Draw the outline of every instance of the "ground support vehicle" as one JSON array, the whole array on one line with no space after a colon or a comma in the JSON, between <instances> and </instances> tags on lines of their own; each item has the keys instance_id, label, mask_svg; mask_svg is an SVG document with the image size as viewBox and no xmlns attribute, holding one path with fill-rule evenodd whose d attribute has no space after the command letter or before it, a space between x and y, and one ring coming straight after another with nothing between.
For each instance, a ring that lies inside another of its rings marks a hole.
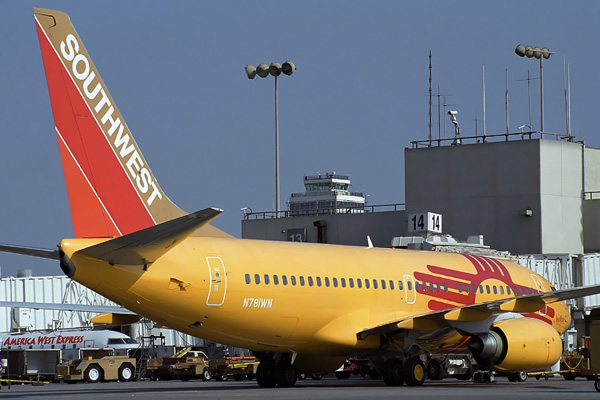
<instances>
[{"instance_id":1,"label":"ground support vehicle","mask_svg":"<svg viewBox=\"0 0 600 400\"><path fill-rule=\"evenodd\" d=\"M259 360L255 357L246 357L242 356L240 357L229 357L225 358L226 371L228 376L232 376L234 380L238 381L242 381L247 378L248 379L252 379L255 377L259 364Z\"/></svg>"},{"instance_id":2,"label":"ground support vehicle","mask_svg":"<svg viewBox=\"0 0 600 400\"><path fill-rule=\"evenodd\" d=\"M589 349L584 348L577 351L567 351L562 354L560 361L560 369L559 373L562 374L565 380L573 380L577 377L585 377L590 380L594 379L596 375L592 366L592 362Z\"/></svg>"},{"instance_id":3,"label":"ground support vehicle","mask_svg":"<svg viewBox=\"0 0 600 400\"><path fill-rule=\"evenodd\" d=\"M72 383L84 380L89 383L94 383L102 381L110 381L118 380L124 382L130 381L135 379L135 370L136 361L134 358L130 358L126 356L107 356L97 359L91 359L93 358L73 360L57 365L57 378L69 383Z\"/></svg>"},{"instance_id":4,"label":"ground support vehicle","mask_svg":"<svg viewBox=\"0 0 600 400\"><path fill-rule=\"evenodd\" d=\"M149 359L147 363L147 372L152 379L160 379L164 380L175 379L180 379L184 381L199 378L205 380L210 380L212 376L208 358L202 353L203 355L188 357L166 357L155 359Z\"/></svg>"},{"instance_id":5,"label":"ground support vehicle","mask_svg":"<svg viewBox=\"0 0 600 400\"><path fill-rule=\"evenodd\" d=\"M29 349L25 350L2 350L1 354L2 362L1 377L7 380L33 381L50 380L55 379L57 372L57 365L61 359L61 350L57 349L52 350L48 349L43 350L39 349Z\"/></svg>"}]
</instances>

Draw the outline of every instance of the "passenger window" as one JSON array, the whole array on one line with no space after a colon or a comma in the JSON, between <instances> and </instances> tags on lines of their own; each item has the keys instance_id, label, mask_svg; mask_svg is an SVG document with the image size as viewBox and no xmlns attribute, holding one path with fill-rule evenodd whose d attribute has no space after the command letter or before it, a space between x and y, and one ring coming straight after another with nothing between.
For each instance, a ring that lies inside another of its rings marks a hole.
<instances>
[{"instance_id":1,"label":"passenger window","mask_svg":"<svg viewBox=\"0 0 600 400\"><path fill-rule=\"evenodd\" d=\"M412 283L411 281L407 281L407 287L409 291L412 291Z\"/></svg>"},{"instance_id":2,"label":"passenger window","mask_svg":"<svg viewBox=\"0 0 600 400\"><path fill-rule=\"evenodd\" d=\"M269 276L268 274L264 274L264 281L267 286L270 282Z\"/></svg>"},{"instance_id":3,"label":"passenger window","mask_svg":"<svg viewBox=\"0 0 600 400\"><path fill-rule=\"evenodd\" d=\"M294 286L296 286L296 277L292 275L290 278L291 280L291 284Z\"/></svg>"},{"instance_id":4,"label":"passenger window","mask_svg":"<svg viewBox=\"0 0 600 400\"><path fill-rule=\"evenodd\" d=\"M490 294L491 293L490 288L490 286L488 285L486 285L486 290L487 294Z\"/></svg>"},{"instance_id":5,"label":"passenger window","mask_svg":"<svg viewBox=\"0 0 600 400\"><path fill-rule=\"evenodd\" d=\"M333 277L335 278L332 278L333 284L334 287L338 287L338 282L337 278Z\"/></svg>"},{"instance_id":6,"label":"passenger window","mask_svg":"<svg viewBox=\"0 0 600 400\"><path fill-rule=\"evenodd\" d=\"M513 291L515 296L518 296L518 292L515 286L513 286Z\"/></svg>"},{"instance_id":7,"label":"passenger window","mask_svg":"<svg viewBox=\"0 0 600 400\"><path fill-rule=\"evenodd\" d=\"M493 292L495 295L498 294L497 287L494 285L492 286Z\"/></svg>"},{"instance_id":8,"label":"passenger window","mask_svg":"<svg viewBox=\"0 0 600 400\"><path fill-rule=\"evenodd\" d=\"M299 276L299 281L301 286L304 286L305 284L305 280L303 276Z\"/></svg>"},{"instance_id":9,"label":"passenger window","mask_svg":"<svg viewBox=\"0 0 600 400\"><path fill-rule=\"evenodd\" d=\"M519 287L519 291L521 296L523 296L524 295L523 288L521 287Z\"/></svg>"},{"instance_id":10,"label":"passenger window","mask_svg":"<svg viewBox=\"0 0 600 400\"><path fill-rule=\"evenodd\" d=\"M330 281L328 277L323 278L325 279L325 285L326 287L330 287Z\"/></svg>"},{"instance_id":11,"label":"passenger window","mask_svg":"<svg viewBox=\"0 0 600 400\"><path fill-rule=\"evenodd\" d=\"M255 274L255 282L256 284L260 284L260 276L259 274Z\"/></svg>"},{"instance_id":12,"label":"passenger window","mask_svg":"<svg viewBox=\"0 0 600 400\"><path fill-rule=\"evenodd\" d=\"M316 277L316 282L318 287L321 287L322 286L322 282L320 277Z\"/></svg>"},{"instance_id":13,"label":"passenger window","mask_svg":"<svg viewBox=\"0 0 600 400\"><path fill-rule=\"evenodd\" d=\"M448 293L446 292L448 292L448 287L446 283L443 284L444 292Z\"/></svg>"},{"instance_id":14,"label":"passenger window","mask_svg":"<svg viewBox=\"0 0 600 400\"><path fill-rule=\"evenodd\" d=\"M420 286L419 282L415 282L415 289L416 291L420 291ZM410 282L409 283L410 285Z\"/></svg>"},{"instance_id":15,"label":"passenger window","mask_svg":"<svg viewBox=\"0 0 600 400\"><path fill-rule=\"evenodd\" d=\"M484 291L483 287L481 284L479 287L481 295L482 293L483 295Z\"/></svg>"},{"instance_id":16,"label":"passenger window","mask_svg":"<svg viewBox=\"0 0 600 400\"><path fill-rule=\"evenodd\" d=\"M394 282L391 280L389 280L389 286L392 291L394 288Z\"/></svg>"},{"instance_id":17,"label":"passenger window","mask_svg":"<svg viewBox=\"0 0 600 400\"><path fill-rule=\"evenodd\" d=\"M357 284L358 288L362 288L362 280L359 278L357 278Z\"/></svg>"},{"instance_id":18,"label":"passenger window","mask_svg":"<svg viewBox=\"0 0 600 400\"><path fill-rule=\"evenodd\" d=\"M312 287L313 285L313 280L312 276L310 276L306 279L308 279L308 285Z\"/></svg>"},{"instance_id":19,"label":"passenger window","mask_svg":"<svg viewBox=\"0 0 600 400\"><path fill-rule=\"evenodd\" d=\"M436 285L437 289L437 292L440 292L441 291L441 287L439 281Z\"/></svg>"},{"instance_id":20,"label":"passenger window","mask_svg":"<svg viewBox=\"0 0 600 400\"><path fill-rule=\"evenodd\" d=\"M502 286L499 287L500 291L500 294L503 295L504 295L504 287Z\"/></svg>"},{"instance_id":21,"label":"passenger window","mask_svg":"<svg viewBox=\"0 0 600 400\"><path fill-rule=\"evenodd\" d=\"M285 275L282 276L282 281L283 285L287 285L288 283L287 276Z\"/></svg>"},{"instance_id":22,"label":"passenger window","mask_svg":"<svg viewBox=\"0 0 600 400\"><path fill-rule=\"evenodd\" d=\"M344 289L346 287L346 283L345 278L341 278L341 285Z\"/></svg>"},{"instance_id":23,"label":"passenger window","mask_svg":"<svg viewBox=\"0 0 600 400\"><path fill-rule=\"evenodd\" d=\"M385 290L386 288L386 284L385 280L382 279L381 282L381 288Z\"/></svg>"},{"instance_id":24,"label":"passenger window","mask_svg":"<svg viewBox=\"0 0 600 400\"><path fill-rule=\"evenodd\" d=\"M354 280L351 278L349 278L349 284L350 288L354 288Z\"/></svg>"},{"instance_id":25,"label":"passenger window","mask_svg":"<svg viewBox=\"0 0 600 400\"><path fill-rule=\"evenodd\" d=\"M465 292L468 293L469 293L469 285L467 284L465 284Z\"/></svg>"},{"instance_id":26,"label":"passenger window","mask_svg":"<svg viewBox=\"0 0 600 400\"><path fill-rule=\"evenodd\" d=\"M378 289L378 284L376 279L373 279L373 287L374 289Z\"/></svg>"},{"instance_id":27,"label":"passenger window","mask_svg":"<svg viewBox=\"0 0 600 400\"><path fill-rule=\"evenodd\" d=\"M461 294L463 290L462 289L462 284L458 283L457 286L459 294L460 292Z\"/></svg>"},{"instance_id":28,"label":"passenger window","mask_svg":"<svg viewBox=\"0 0 600 400\"><path fill-rule=\"evenodd\" d=\"M367 279L365 279L365 288L369 289L370 287L370 281Z\"/></svg>"},{"instance_id":29,"label":"passenger window","mask_svg":"<svg viewBox=\"0 0 600 400\"><path fill-rule=\"evenodd\" d=\"M425 293L427 290L427 284L424 282L422 282L422 289Z\"/></svg>"},{"instance_id":30,"label":"passenger window","mask_svg":"<svg viewBox=\"0 0 600 400\"><path fill-rule=\"evenodd\" d=\"M274 275L273 277L273 281L274 285L278 285L279 283L279 279L277 275Z\"/></svg>"},{"instance_id":31,"label":"passenger window","mask_svg":"<svg viewBox=\"0 0 600 400\"><path fill-rule=\"evenodd\" d=\"M398 288L399 290L403 290L403 283L402 281L398 281Z\"/></svg>"},{"instance_id":32,"label":"passenger window","mask_svg":"<svg viewBox=\"0 0 600 400\"><path fill-rule=\"evenodd\" d=\"M434 285L433 282L430 282L430 286L429 284L430 288L430 292L431 290L433 293L434 289Z\"/></svg>"},{"instance_id":33,"label":"passenger window","mask_svg":"<svg viewBox=\"0 0 600 400\"><path fill-rule=\"evenodd\" d=\"M249 274L245 274L245 280L246 284L250 284L251 283L251 279Z\"/></svg>"}]
</instances>

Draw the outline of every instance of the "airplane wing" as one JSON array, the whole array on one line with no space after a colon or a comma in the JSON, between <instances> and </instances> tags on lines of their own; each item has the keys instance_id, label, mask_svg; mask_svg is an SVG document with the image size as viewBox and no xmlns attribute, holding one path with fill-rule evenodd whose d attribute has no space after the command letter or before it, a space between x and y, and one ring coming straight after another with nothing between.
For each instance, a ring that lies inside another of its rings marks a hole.
<instances>
[{"instance_id":1,"label":"airplane wing","mask_svg":"<svg viewBox=\"0 0 600 400\"><path fill-rule=\"evenodd\" d=\"M441 328L447 322L469 333L477 333L486 332L493 321L491 317L504 313L530 313L539 311L547 304L570 299L583 297L600 293L600 285L592 285L582 287L567 289L509 298L433 311L389 322L357 333L359 341L370 335L379 335L404 329L431 332Z\"/></svg>"},{"instance_id":2,"label":"airplane wing","mask_svg":"<svg viewBox=\"0 0 600 400\"><path fill-rule=\"evenodd\" d=\"M79 250L77 253L106 261L113 264L128 265L146 265L150 264L201 227L207 224L224 211L214 208L207 208L133 233L113 239Z\"/></svg>"}]
</instances>

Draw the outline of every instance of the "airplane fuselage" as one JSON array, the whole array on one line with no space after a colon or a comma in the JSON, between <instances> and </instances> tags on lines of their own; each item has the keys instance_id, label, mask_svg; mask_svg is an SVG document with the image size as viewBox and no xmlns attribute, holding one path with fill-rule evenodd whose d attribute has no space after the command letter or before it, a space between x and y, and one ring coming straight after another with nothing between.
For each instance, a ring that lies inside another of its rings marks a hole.
<instances>
[{"instance_id":1,"label":"airplane fuselage","mask_svg":"<svg viewBox=\"0 0 600 400\"><path fill-rule=\"evenodd\" d=\"M72 278L127 308L167 326L198 337L259 351L304 353L335 356L376 353L383 344L375 334L359 339L357 333L370 328L439 310L552 290L549 282L530 270L510 262L466 255L405 250L203 237L190 237L145 269L143 266L119 266L73 253L102 240L94 239L69 239L61 242L61 248L71 259L74 270ZM570 324L570 315L564 303L555 303L527 316L547 322L561 334ZM461 335L445 335L445 350L464 339Z\"/></svg>"}]
</instances>

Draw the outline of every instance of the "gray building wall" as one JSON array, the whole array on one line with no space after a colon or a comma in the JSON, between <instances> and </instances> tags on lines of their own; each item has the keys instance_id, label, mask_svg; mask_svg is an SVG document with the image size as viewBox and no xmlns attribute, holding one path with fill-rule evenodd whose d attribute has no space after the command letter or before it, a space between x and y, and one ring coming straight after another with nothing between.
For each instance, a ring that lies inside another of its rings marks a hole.
<instances>
[{"instance_id":1,"label":"gray building wall","mask_svg":"<svg viewBox=\"0 0 600 400\"><path fill-rule=\"evenodd\" d=\"M595 199L600 199L600 149L596 148L586 147L585 150L585 186L584 190L587 192L599 192L587 197Z\"/></svg>"},{"instance_id":2,"label":"gray building wall","mask_svg":"<svg viewBox=\"0 0 600 400\"><path fill-rule=\"evenodd\" d=\"M584 225L583 223L584 243L584 251L587 253L600 252L600 199L593 200L585 200L583 205Z\"/></svg>"},{"instance_id":3,"label":"gray building wall","mask_svg":"<svg viewBox=\"0 0 600 400\"><path fill-rule=\"evenodd\" d=\"M585 149L585 170L584 174L585 178L584 192L586 192L583 203L583 222L584 250L586 253L591 252L600 252L600 149L587 147Z\"/></svg>"},{"instance_id":4,"label":"gray building wall","mask_svg":"<svg viewBox=\"0 0 600 400\"><path fill-rule=\"evenodd\" d=\"M508 250L515 254L542 253L583 253L581 202L582 180L582 144L550 140L522 140L507 142L483 143L455 146L409 149L405 150L405 176L406 210L407 214L430 211L443 214L443 230L461 239L473 234L483 234L487 245L499 250Z\"/></svg>"},{"instance_id":5,"label":"gray building wall","mask_svg":"<svg viewBox=\"0 0 600 400\"><path fill-rule=\"evenodd\" d=\"M579 254L583 253L583 196L583 154L584 148L582 144L551 140L541 140L540 145L540 167L541 175L540 190L542 221L542 253L570 253Z\"/></svg>"},{"instance_id":6,"label":"gray building wall","mask_svg":"<svg viewBox=\"0 0 600 400\"><path fill-rule=\"evenodd\" d=\"M317 243L317 229L314 225L314 221L325 221L327 225L326 229L327 243L348 245L367 246L367 235L371 238L373 245L377 247L390 247L392 237L406 235L407 227L405 211L386 211L384 212L370 212L351 214L337 214L289 217L276 219L250 219L242 221L242 238L286 241L289 240L288 234L290 229L306 229L306 241Z\"/></svg>"}]
</instances>

